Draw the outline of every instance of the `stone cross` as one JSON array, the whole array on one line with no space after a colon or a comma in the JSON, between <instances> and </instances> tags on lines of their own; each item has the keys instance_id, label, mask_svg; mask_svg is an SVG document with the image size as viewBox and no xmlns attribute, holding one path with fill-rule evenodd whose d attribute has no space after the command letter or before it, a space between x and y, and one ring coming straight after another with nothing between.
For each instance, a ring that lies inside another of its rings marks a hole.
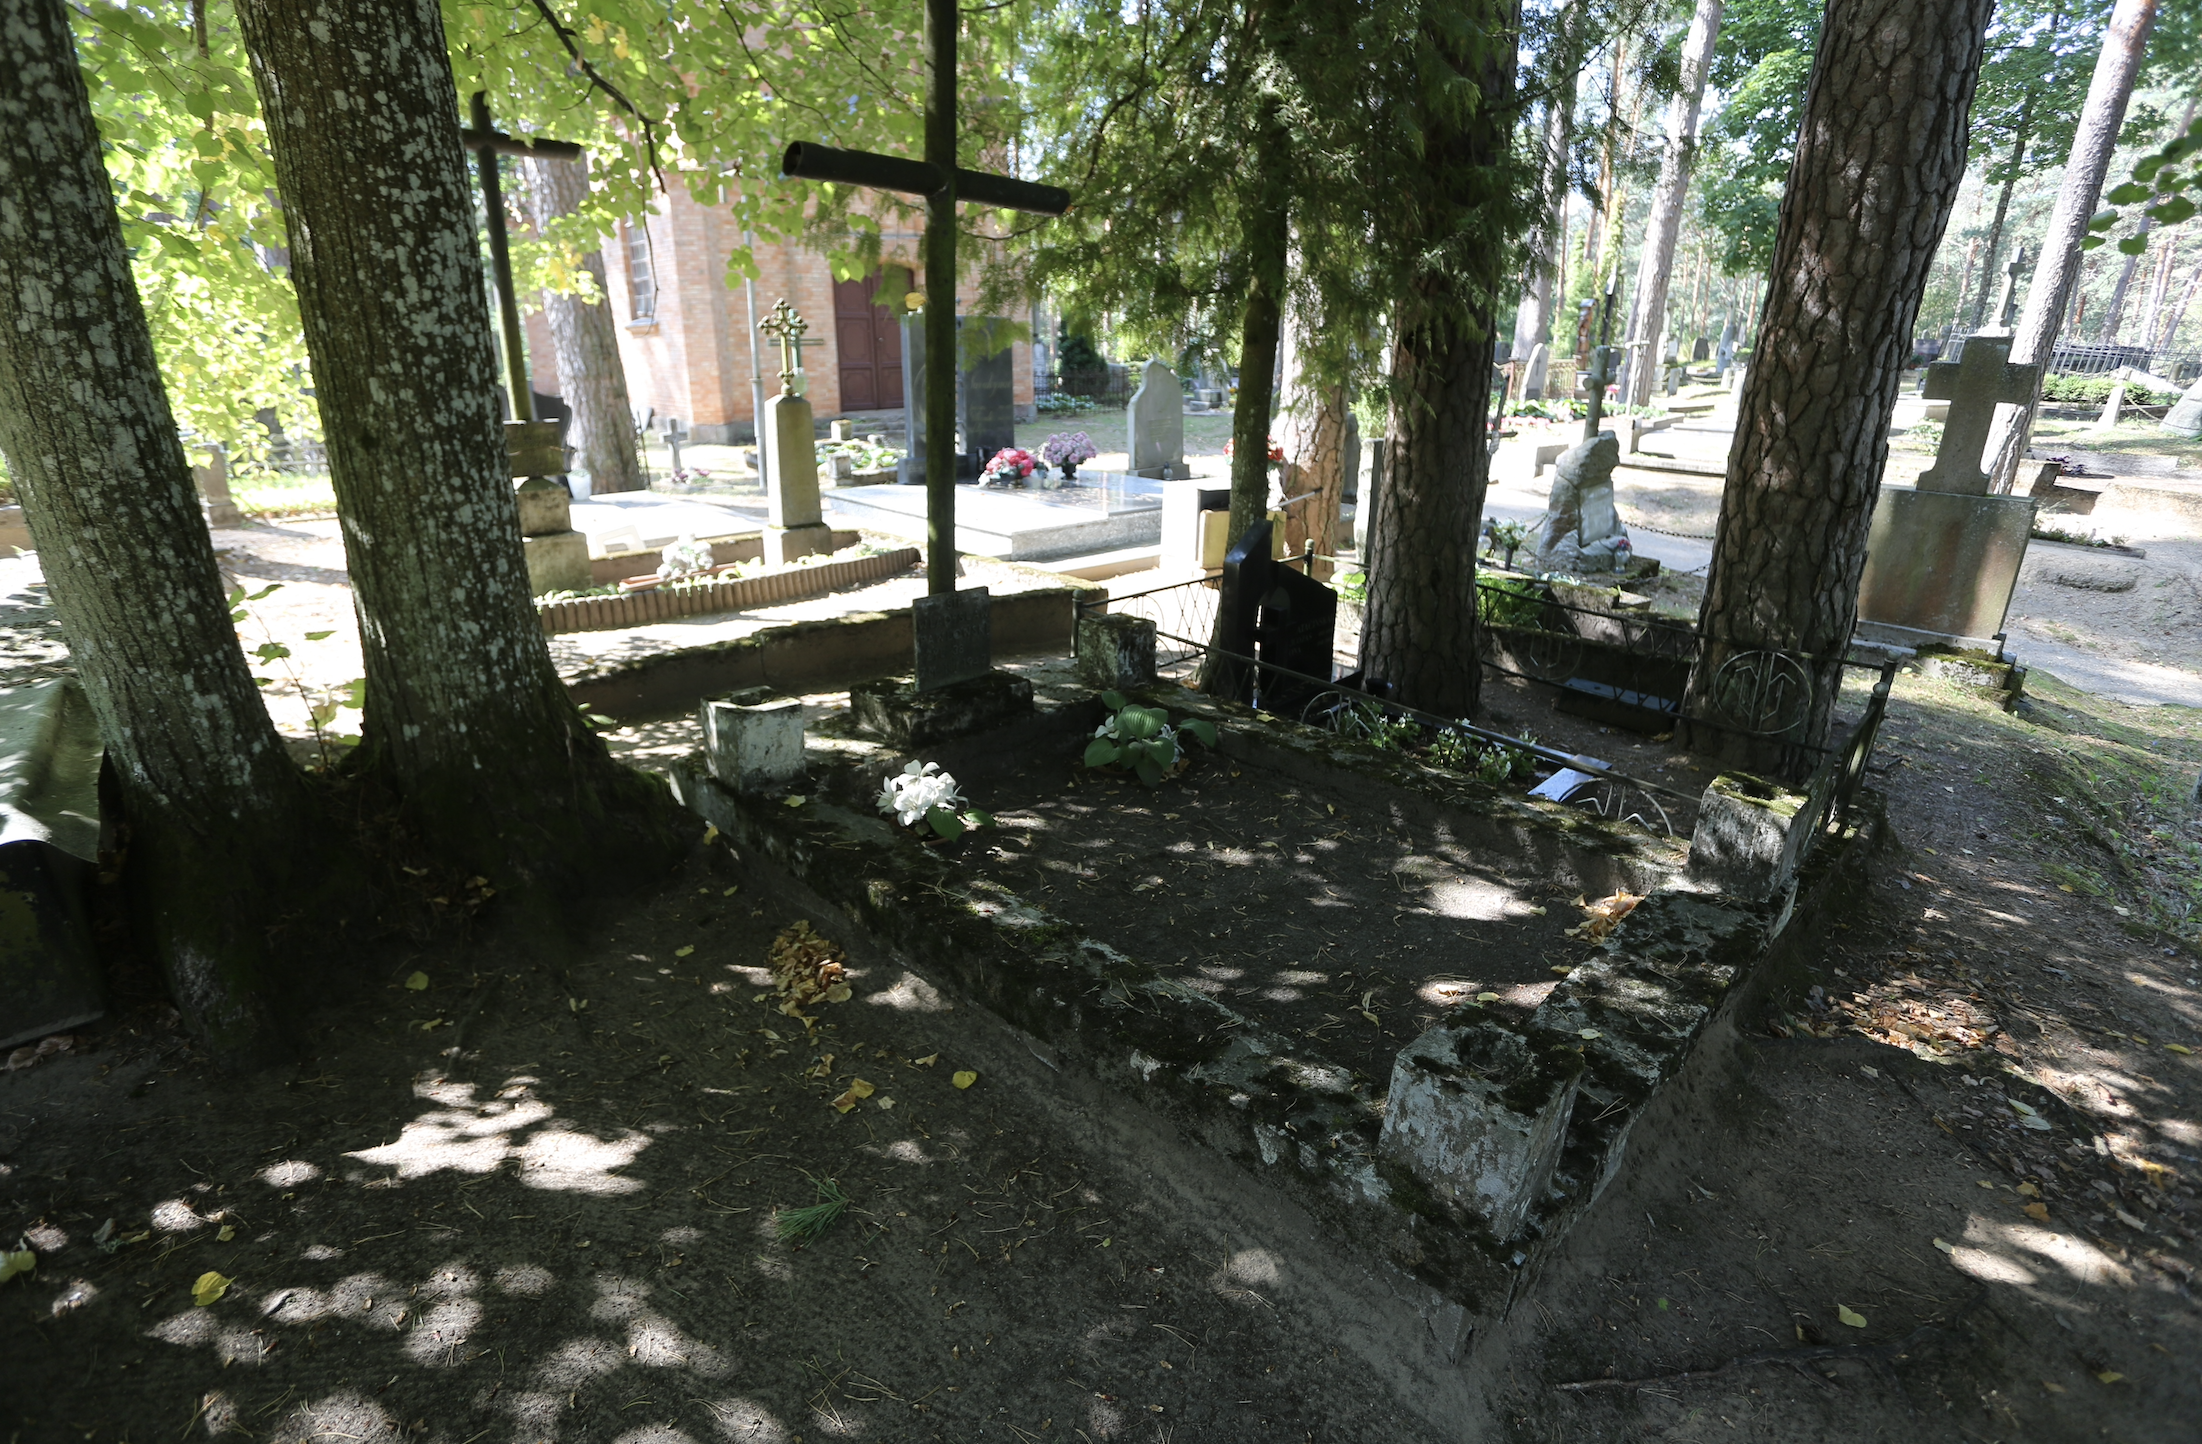
<instances>
[{"instance_id":1,"label":"stone cross","mask_svg":"<svg viewBox=\"0 0 2202 1444\"><path fill-rule=\"evenodd\" d=\"M678 417L667 417L663 425L663 434L669 450L671 471L677 474L682 470L681 448L690 438L690 434L682 425Z\"/></svg>"},{"instance_id":2,"label":"stone cross","mask_svg":"<svg viewBox=\"0 0 2202 1444\"><path fill-rule=\"evenodd\" d=\"M1951 402L1935 464L1916 482L1920 490L1985 496L1989 480L1980 465L1997 403L2021 404L2030 399L2042 368L2037 364L2013 364L2007 360L2012 338L1982 333L1967 339L1959 361L1933 363L1927 368L1921 393L1927 399Z\"/></svg>"},{"instance_id":3,"label":"stone cross","mask_svg":"<svg viewBox=\"0 0 2202 1444\"><path fill-rule=\"evenodd\" d=\"M2016 290L2018 277L2025 264L2025 250L2020 246L2005 266L2003 278L1995 306L1996 321L1994 331L1984 331L1980 334L2011 334L2019 311Z\"/></svg>"},{"instance_id":4,"label":"stone cross","mask_svg":"<svg viewBox=\"0 0 2202 1444\"><path fill-rule=\"evenodd\" d=\"M784 297L777 301L765 320L758 323L758 329L780 345L782 365L779 373L782 394L793 394L794 378L801 371L800 354L803 338L809 327Z\"/></svg>"}]
</instances>

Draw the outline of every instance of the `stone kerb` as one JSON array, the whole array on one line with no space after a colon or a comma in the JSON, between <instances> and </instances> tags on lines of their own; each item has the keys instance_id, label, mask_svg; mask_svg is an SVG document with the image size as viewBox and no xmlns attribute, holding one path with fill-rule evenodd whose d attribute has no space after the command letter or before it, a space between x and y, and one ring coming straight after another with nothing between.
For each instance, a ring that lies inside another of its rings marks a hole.
<instances>
[{"instance_id":1,"label":"stone kerb","mask_svg":"<svg viewBox=\"0 0 2202 1444\"><path fill-rule=\"evenodd\" d=\"M817 596L847 586L884 579L917 564L919 549L907 547L873 555L811 566L792 566L747 578L702 581L690 586L659 588L606 597L588 597L539 602L536 608L546 634L612 629L683 617L739 610Z\"/></svg>"},{"instance_id":2,"label":"stone kerb","mask_svg":"<svg viewBox=\"0 0 2202 1444\"><path fill-rule=\"evenodd\" d=\"M1442 814L1457 841L1470 846L1510 841L1554 877L1650 892L1623 927L1519 1023L1466 1006L1399 1052L1388 1095L1377 1095L1303 1039L1277 1035L1224 1003L1167 978L1026 898L958 873L954 863L893 833L868 810L877 777L903 760L893 749L813 749L807 807L789 810L770 797L741 797L689 766L677 775L676 794L735 841L785 869L906 961L1056 1046L1060 1057L1178 1122L1189 1133L1284 1191L1330 1226L1475 1310L1503 1303L1524 1261L1550 1246L1615 1174L1633 1123L1682 1066L1771 939L1773 908L1676 890L1679 850L1565 809L1499 796L1479 784L1302 727L1201 700L1201 711L1225 719L1223 755L1390 804ZM1091 727L1101 711L1090 701L1031 716L928 754L953 770L967 757L1067 742ZM1145 697L1191 711L1182 689L1153 687Z\"/></svg>"}]
</instances>

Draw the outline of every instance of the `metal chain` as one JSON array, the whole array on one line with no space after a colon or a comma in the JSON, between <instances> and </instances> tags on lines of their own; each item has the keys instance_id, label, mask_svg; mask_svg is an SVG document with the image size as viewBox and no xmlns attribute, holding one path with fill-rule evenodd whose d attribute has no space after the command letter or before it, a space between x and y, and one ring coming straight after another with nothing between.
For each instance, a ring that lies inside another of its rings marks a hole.
<instances>
[{"instance_id":1,"label":"metal chain","mask_svg":"<svg viewBox=\"0 0 2202 1444\"><path fill-rule=\"evenodd\" d=\"M1688 533L1669 530L1654 526L1620 512L1616 506L1616 513L1627 526L1634 530L1640 530L1658 535L1681 539L1712 541L1716 539L1715 534Z\"/></svg>"}]
</instances>

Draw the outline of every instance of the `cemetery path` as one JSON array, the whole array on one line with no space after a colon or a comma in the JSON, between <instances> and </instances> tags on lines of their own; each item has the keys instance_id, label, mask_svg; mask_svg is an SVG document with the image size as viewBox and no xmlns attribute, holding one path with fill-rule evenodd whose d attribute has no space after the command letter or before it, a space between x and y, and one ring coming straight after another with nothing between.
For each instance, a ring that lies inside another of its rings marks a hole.
<instances>
[{"instance_id":1,"label":"cemetery path","mask_svg":"<svg viewBox=\"0 0 2202 1444\"><path fill-rule=\"evenodd\" d=\"M1631 1164L1531 1297L1524 1330L1484 1363L1513 1439L1606 1444L1713 1439L2149 1440L2186 1437L2202 1412L2202 1298L2202 977L2194 903L2202 897L2202 824L2192 790L2202 755L2202 716L2181 707L2126 708L2045 680L2016 717L1955 686L1907 675L1897 689L1879 759L1895 837L1856 893L1802 940L1799 973L1763 1016L1738 1019L1734 1056L1696 1082L1690 1129L1631 1141Z\"/></svg>"},{"instance_id":2,"label":"cemetery path","mask_svg":"<svg viewBox=\"0 0 2202 1444\"><path fill-rule=\"evenodd\" d=\"M313 1025L302 1065L239 1080L214 1076L152 1015L0 1081L0 1229L38 1253L37 1271L0 1288L0 1349L18 1382L4 1409L16 1441L201 1437L534 1441L1198 1439L1398 1441L1434 1437L1291 1292L1297 1264L1228 1223L1245 1199L1190 1201L1163 1137L1109 1147L1012 1032L858 948L848 1003L817 1006L815 1029L776 1011L764 962L776 931L805 915L725 856L723 847L563 958L446 946L396 956ZM847 1209L805 1245L780 1228L831 1187Z\"/></svg>"}]
</instances>

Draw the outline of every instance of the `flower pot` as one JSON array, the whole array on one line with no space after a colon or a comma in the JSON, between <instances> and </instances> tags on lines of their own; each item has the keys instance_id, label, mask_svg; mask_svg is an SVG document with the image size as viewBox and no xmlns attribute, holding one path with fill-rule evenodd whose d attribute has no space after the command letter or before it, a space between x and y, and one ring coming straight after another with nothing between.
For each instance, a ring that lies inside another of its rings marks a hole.
<instances>
[{"instance_id":1,"label":"flower pot","mask_svg":"<svg viewBox=\"0 0 2202 1444\"><path fill-rule=\"evenodd\" d=\"M1074 484L1078 462L1065 462L1058 464L1062 480L1066 484Z\"/></svg>"}]
</instances>

